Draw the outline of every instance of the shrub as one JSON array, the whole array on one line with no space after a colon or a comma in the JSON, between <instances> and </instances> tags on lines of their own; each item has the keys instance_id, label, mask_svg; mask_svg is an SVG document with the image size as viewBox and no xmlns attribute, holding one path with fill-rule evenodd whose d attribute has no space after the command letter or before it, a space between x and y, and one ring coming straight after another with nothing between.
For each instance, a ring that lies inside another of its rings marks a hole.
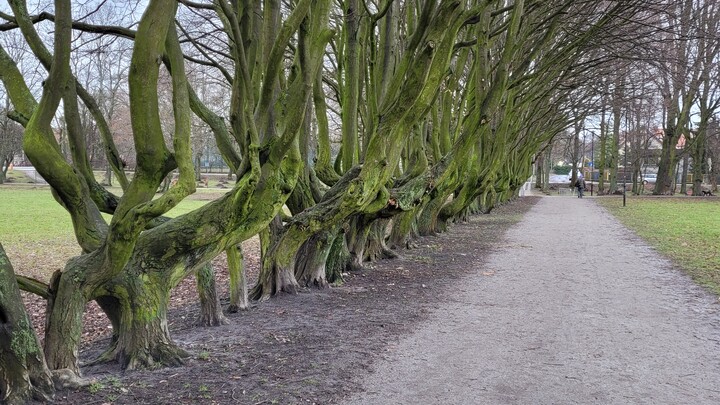
<instances>
[{"instance_id":1,"label":"shrub","mask_svg":"<svg viewBox=\"0 0 720 405\"><path fill-rule=\"evenodd\" d=\"M568 165L557 165L553 167L553 172L558 175L567 175L571 172L572 167Z\"/></svg>"}]
</instances>

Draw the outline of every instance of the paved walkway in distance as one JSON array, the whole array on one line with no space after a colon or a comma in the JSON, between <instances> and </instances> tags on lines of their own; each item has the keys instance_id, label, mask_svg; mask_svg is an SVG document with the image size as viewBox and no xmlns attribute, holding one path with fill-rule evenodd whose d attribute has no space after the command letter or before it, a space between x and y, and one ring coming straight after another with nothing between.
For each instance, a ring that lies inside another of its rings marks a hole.
<instances>
[{"instance_id":1,"label":"paved walkway in distance","mask_svg":"<svg viewBox=\"0 0 720 405\"><path fill-rule=\"evenodd\" d=\"M460 280L457 294L433 313L430 320L409 336L404 337L364 383L364 393L347 400L348 404L720 404L720 301L684 276L590 199L567 197L545 197L507 235L505 246L492 254L489 263L478 265L477 275Z\"/></svg>"}]
</instances>

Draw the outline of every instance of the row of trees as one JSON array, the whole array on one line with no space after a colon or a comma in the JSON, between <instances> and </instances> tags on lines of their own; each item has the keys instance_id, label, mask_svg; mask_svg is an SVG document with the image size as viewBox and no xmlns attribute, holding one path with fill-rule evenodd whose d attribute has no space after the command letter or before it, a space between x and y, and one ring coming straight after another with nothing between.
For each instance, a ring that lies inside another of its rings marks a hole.
<instances>
[{"instance_id":1,"label":"row of trees","mask_svg":"<svg viewBox=\"0 0 720 405\"><path fill-rule=\"evenodd\" d=\"M113 325L111 345L97 361L119 361L127 370L180 364L186 353L171 340L165 318L170 290L187 276L197 276L203 319L208 325L224 322L209 261L223 252L228 256L232 310L246 307L248 298L262 300L281 292L294 292L301 287L323 287L368 260L394 256L393 250L410 246L413 237L444 231L449 223L513 198L531 173L533 159L554 137L576 122L575 99L592 91L585 74L613 58L612 45L622 42L615 35L648 6L645 1L524 0L368 1L295 0L290 2L151 0L137 22L135 12L122 14L117 25L93 24L93 16L106 6L103 1L86 13L64 0L56 0L53 9L31 14L24 0L9 0L10 10L1 14L4 32L19 32L47 73L40 94L32 90L14 58L0 46L0 79L12 103L11 117L25 127L22 147L70 216L82 254L71 259L47 284L12 275L12 268L0 249L0 306L2 342L23 342L1 347L0 397L11 400L51 397L50 370L79 373L77 358L85 303L96 300ZM195 190L193 132L208 131L238 181L225 196L174 220L162 216ZM79 75L83 51L102 42L120 45L102 48L107 52L130 52L129 62L107 71L117 78L114 94L96 90L108 86ZM108 106L125 89L136 165L132 178L125 174ZM16 283L48 300L44 346L42 354L18 303ZM102 141L105 157L124 192L119 198L96 182L88 157L90 127ZM260 234L263 264L258 281L247 294L239 242ZM62 114L71 158L65 160L51 123ZM160 182L174 171L179 180L162 195L155 199ZM38 26L54 33L52 40L40 36ZM333 140L339 141L339 152L333 153ZM100 213L112 215L108 223Z\"/></svg>"}]
</instances>

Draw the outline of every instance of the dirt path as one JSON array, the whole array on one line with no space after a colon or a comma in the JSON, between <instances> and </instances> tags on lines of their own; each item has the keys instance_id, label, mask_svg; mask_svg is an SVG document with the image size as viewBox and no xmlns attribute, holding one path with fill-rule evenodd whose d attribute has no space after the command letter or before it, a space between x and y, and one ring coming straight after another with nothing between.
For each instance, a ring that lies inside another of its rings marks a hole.
<instances>
[{"instance_id":1,"label":"dirt path","mask_svg":"<svg viewBox=\"0 0 720 405\"><path fill-rule=\"evenodd\" d=\"M385 361L375 363L375 371L363 382L364 393L353 397L345 404L549 404L570 403L633 404L719 404L720 400L720 301L697 286L590 200L567 197L543 198L507 235L507 245L493 253L481 273L464 278L456 295L438 307L421 327L395 345Z\"/></svg>"}]
</instances>

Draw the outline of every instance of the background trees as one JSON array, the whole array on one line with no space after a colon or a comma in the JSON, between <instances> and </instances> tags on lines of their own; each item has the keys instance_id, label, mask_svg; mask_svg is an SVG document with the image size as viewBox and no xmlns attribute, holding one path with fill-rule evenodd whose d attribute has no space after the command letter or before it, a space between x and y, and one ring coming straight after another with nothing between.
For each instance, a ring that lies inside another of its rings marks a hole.
<instances>
[{"instance_id":1,"label":"background trees","mask_svg":"<svg viewBox=\"0 0 720 405\"><path fill-rule=\"evenodd\" d=\"M1 111L0 122L0 184L4 183L8 170L15 160L15 156L22 153L22 127L10 119L6 113L10 111L9 104Z\"/></svg>"},{"instance_id":2,"label":"background trees","mask_svg":"<svg viewBox=\"0 0 720 405\"><path fill-rule=\"evenodd\" d=\"M596 133L599 143L594 164L599 171L598 185L601 193L617 192L623 178L633 185L633 193L643 192L638 182L641 172L657 172L658 180L652 185L654 194L689 193L688 181L694 195L702 195L701 191L713 183L710 173L712 164L703 151L707 144L703 122L716 113L717 101L716 84L712 83L717 74L711 73L718 67L717 1L701 1L668 2L660 1L640 10L635 17L615 33L607 36L594 55L598 63L589 73L586 79L595 81L589 97L595 100L595 108L588 114L583 127ZM627 166L624 160L627 147Z\"/></svg>"}]
</instances>

